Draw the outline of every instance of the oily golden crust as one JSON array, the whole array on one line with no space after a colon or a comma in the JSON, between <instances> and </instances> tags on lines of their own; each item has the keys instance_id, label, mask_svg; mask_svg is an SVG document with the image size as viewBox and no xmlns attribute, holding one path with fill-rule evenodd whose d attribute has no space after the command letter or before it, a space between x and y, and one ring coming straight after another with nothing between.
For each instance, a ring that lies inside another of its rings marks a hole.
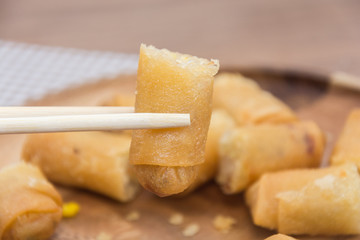
<instances>
[{"instance_id":1,"label":"oily golden crust","mask_svg":"<svg viewBox=\"0 0 360 240\"><path fill-rule=\"evenodd\" d=\"M140 54L137 81L137 91L135 108L136 112L173 113L190 113L191 125L188 127L168 129L138 130L133 131L130 153L130 159L140 183L147 189L161 196L176 194L188 188L195 179L198 169L198 165L204 162L206 138L211 116L211 106L213 79L219 68L217 60L211 61L168 51L164 49L160 50L153 47L142 45L140 49Z\"/></svg>"},{"instance_id":2,"label":"oily golden crust","mask_svg":"<svg viewBox=\"0 0 360 240\"><path fill-rule=\"evenodd\" d=\"M134 169L137 175L138 180L143 187L161 197L167 196L180 193L187 189L191 183L195 180L198 174L199 166L183 167L169 167L149 165L134 165Z\"/></svg>"},{"instance_id":3,"label":"oily golden crust","mask_svg":"<svg viewBox=\"0 0 360 240\"><path fill-rule=\"evenodd\" d=\"M277 197L279 202L278 213L278 232L286 234L296 234L325 235L330 236L356 234L360 234L360 178L355 164L350 166L344 167L343 171L331 173L315 180L304 186L301 190L278 193Z\"/></svg>"},{"instance_id":4,"label":"oily golden crust","mask_svg":"<svg viewBox=\"0 0 360 240\"><path fill-rule=\"evenodd\" d=\"M216 63L190 56L170 52L166 50L158 50L152 47L141 46L137 82L137 91L135 108L137 112L180 113L190 113L191 119L191 125L188 127L172 129L142 130L137 130L133 131L130 162L136 165L152 165L182 167L197 165L204 162L204 153L207 133L210 121L213 78L219 68Z\"/></svg>"},{"instance_id":5,"label":"oily golden crust","mask_svg":"<svg viewBox=\"0 0 360 240\"><path fill-rule=\"evenodd\" d=\"M323 133L315 123L311 122L298 122L281 125L266 124L254 126L246 126L239 128L224 135L220 142L220 158L219 171L217 177L217 181L221 186L224 193L231 194L236 193L245 189L252 183L258 179L263 173L293 168L315 167L319 166L324 148L325 144Z\"/></svg>"},{"instance_id":6,"label":"oily golden crust","mask_svg":"<svg viewBox=\"0 0 360 240\"><path fill-rule=\"evenodd\" d=\"M286 105L278 99L269 93L263 90L252 80L244 77L239 74L227 73L223 73L216 76L214 84L214 88L213 105L214 109L218 108L227 110L226 111L234 118L238 125L269 123L285 123L297 121L297 118L294 112Z\"/></svg>"},{"instance_id":7,"label":"oily golden crust","mask_svg":"<svg viewBox=\"0 0 360 240\"><path fill-rule=\"evenodd\" d=\"M129 169L128 158L131 137L127 135L115 134L100 132L72 132L68 133L60 133L38 134L30 135L26 141L23 148L23 158L27 161L39 166L50 180L60 184L76 187L83 188L100 193L120 201L128 201L134 198L138 190L138 186L137 182Z\"/></svg>"},{"instance_id":8,"label":"oily golden crust","mask_svg":"<svg viewBox=\"0 0 360 240\"><path fill-rule=\"evenodd\" d=\"M250 207L253 221L256 225L272 229L277 229L280 233L287 234L333 235L350 234L356 234L360 232L359 221L360 223L360 180L358 172L355 166L351 164L320 169L309 169L289 170L266 174L262 176L260 180L251 186L246 193L246 203Z\"/></svg>"},{"instance_id":9,"label":"oily golden crust","mask_svg":"<svg viewBox=\"0 0 360 240\"><path fill-rule=\"evenodd\" d=\"M8 228L4 233L2 240L26 239L49 239L54 232L57 225L60 221L61 217L61 211L54 211L56 212L42 213L26 213L16 218L16 219Z\"/></svg>"},{"instance_id":10,"label":"oily golden crust","mask_svg":"<svg viewBox=\"0 0 360 240\"><path fill-rule=\"evenodd\" d=\"M330 160L332 165L340 165L346 163L353 163L357 164L357 165L360 170L360 147L359 149L360 143L360 109L354 109L350 114L347 119L346 123L340 136L335 146Z\"/></svg>"},{"instance_id":11,"label":"oily golden crust","mask_svg":"<svg viewBox=\"0 0 360 240\"><path fill-rule=\"evenodd\" d=\"M61 209L62 201L60 196L51 184L47 181L38 168L29 164L20 163L5 168L0 171L0 212L5 214L0 214L0 239L47 239L52 235L56 226L61 218Z\"/></svg>"}]
</instances>

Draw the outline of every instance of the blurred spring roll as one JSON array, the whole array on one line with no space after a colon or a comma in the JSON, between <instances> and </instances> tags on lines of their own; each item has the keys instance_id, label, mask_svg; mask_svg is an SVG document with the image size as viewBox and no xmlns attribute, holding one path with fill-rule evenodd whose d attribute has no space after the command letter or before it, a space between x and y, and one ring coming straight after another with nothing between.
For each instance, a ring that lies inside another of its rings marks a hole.
<instances>
[{"instance_id":1,"label":"blurred spring roll","mask_svg":"<svg viewBox=\"0 0 360 240\"><path fill-rule=\"evenodd\" d=\"M250 206L253 222L257 225L272 229L277 229L281 234L291 234L328 235L360 234L360 179L356 166L352 164L345 165L321 169L311 169L291 170L274 173L264 174L262 178L247 190L246 195L246 202Z\"/></svg>"},{"instance_id":2,"label":"blurred spring roll","mask_svg":"<svg viewBox=\"0 0 360 240\"><path fill-rule=\"evenodd\" d=\"M82 188L93 191L123 202L129 201L133 199L138 191L138 185L136 180L129 168L128 159L131 137L124 134L124 135L101 132L70 132L66 133L57 133L37 134L29 135L23 147L23 157L26 161L34 164L40 167L45 174L51 181L64 185Z\"/></svg>"},{"instance_id":3,"label":"blurred spring roll","mask_svg":"<svg viewBox=\"0 0 360 240\"><path fill-rule=\"evenodd\" d=\"M216 76L214 83L214 90L213 105L214 109L218 108L225 109L234 118L238 125L269 123L283 123L295 121L297 120L295 113L286 105L270 93L263 90L252 80L244 77L239 74L223 73Z\"/></svg>"},{"instance_id":4,"label":"blurred spring roll","mask_svg":"<svg viewBox=\"0 0 360 240\"><path fill-rule=\"evenodd\" d=\"M260 177L263 173L286 169L295 168L318 167L320 163L324 149L325 141L323 133L314 122L308 121L277 125L267 124L253 126L250 125L238 128L233 131L225 133L220 142L219 150L220 158L219 171L217 177L217 181L220 185L224 193L231 194L240 192L246 188Z\"/></svg>"},{"instance_id":5,"label":"blurred spring roll","mask_svg":"<svg viewBox=\"0 0 360 240\"><path fill-rule=\"evenodd\" d=\"M199 165L205 161L205 145L211 114L211 107L213 84L213 79L219 68L218 61L214 60L210 61L192 56L168 51L164 49L160 50L150 46L141 45L137 81L137 88L135 112L174 113L191 113L191 126L182 128L149 130L134 130L132 140L130 154L130 161L133 165L139 181L145 188L160 196L165 196L180 193L189 187L194 181L198 173Z\"/></svg>"},{"instance_id":6,"label":"blurred spring roll","mask_svg":"<svg viewBox=\"0 0 360 240\"><path fill-rule=\"evenodd\" d=\"M38 240L47 239L52 235L58 223L60 222L62 214L62 201L60 196L53 186L49 183L38 168L29 164L23 163L19 163L0 169L0 239L6 240L17 239L34 239Z\"/></svg>"},{"instance_id":7,"label":"blurred spring roll","mask_svg":"<svg viewBox=\"0 0 360 240\"><path fill-rule=\"evenodd\" d=\"M347 119L346 123L340 136L334 148L331 158L331 165L338 165L351 162L355 163L360 170L360 109L356 109L351 112Z\"/></svg>"}]
</instances>

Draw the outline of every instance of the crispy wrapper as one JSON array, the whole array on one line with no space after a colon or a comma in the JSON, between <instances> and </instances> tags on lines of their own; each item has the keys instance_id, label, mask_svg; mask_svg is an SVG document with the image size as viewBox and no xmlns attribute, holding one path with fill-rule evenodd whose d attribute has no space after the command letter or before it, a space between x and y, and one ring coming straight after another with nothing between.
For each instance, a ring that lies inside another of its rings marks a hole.
<instances>
[{"instance_id":1,"label":"crispy wrapper","mask_svg":"<svg viewBox=\"0 0 360 240\"><path fill-rule=\"evenodd\" d=\"M217 181L220 185L224 193L233 194L242 191L259 178L264 173L285 169L296 168L319 167L325 144L324 134L314 122L307 121L278 125L266 124L254 126L251 125L238 128L236 130L227 132L220 141L219 151L220 155L220 166Z\"/></svg>"},{"instance_id":2,"label":"crispy wrapper","mask_svg":"<svg viewBox=\"0 0 360 240\"><path fill-rule=\"evenodd\" d=\"M360 109L356 109L351 112L347 119L346 123L340 136L334 148L330 161L332 165L338 165L351 162L355 163L360 170Z\"/></svg>"},{"instance_id":3,"label":"crispy wrapper","mask_svg":"<svg viewBox=\"0 0 360 240\"><path fill-rule=\"evenodd\" d=\"M138 191L138 185L136 180L129 168L128 159L131 137L127 135L116 134L101 132L71 132L67 133L57 133L37 134L29 135L23 147L23 158L27 161L39 166L50 180L59 184L87 189L107 196L120 201L125 202L133 199Z\"/></svg>"},{"instance_id":4,"label":"crispy wrapper","mask_svg":"<svg viewBox=\"0 0 360 240\"><path fill-rule=\"evenodd\" d=\"M211 116L211 106L213 83L213 76L217 73L219 66L218 61L214 60L210 61L188 55L171 52L165 49L159 50L151 46L141 45L138 72L136 102L135 106L136 112L175 113L191 113L191 126L181 128L149 130L133 130L133 135L130 154L130 161L133 165L140 183L147 189L161 196L174 194L184 191L193 182L196 177L199 165L204 162L206 138Z\"/></svg>"},{"instance_id":5,"label":"crispy wrapper","mask_svg":"<svg viewBox=\"0 0 360 240\"><path fill-rule=\"evenodd\" d=\"M321 169L311 169L291 170L266 174L257 182L246 191L246 202L250 207L254 224L271 229L277 229L280 233L287 234L331 235L354 234L360 233L360 180L356 166L351 164Z\"/></svg>"},{"instance_id":6,"label":"crispy wrapper","mask_svg":"<svg viewBox=\"0 0 360 240\"><path fill-rule=\"evenodd\" d=\"M239 74L223 73L216 76L214 83L214 88L213 107L224 109L234 118L238 125L269 123L283 123L292 122L297 120L295 113L286 105L281 101L268 92L263 90L252 80L244 77Z\"/></svg>"},{"instance_id":7,"label":"crispy wrapper","mask_svg":"<svg viewBox=\"0 0 360 240\"><path fill-rule=\"evenodd\" d=\"M296 240L295 238L282 234L275 234L265 239L266 240Z\"/></svg>"},{"instance_id":8,"label":"crispy wrapper","mask_svg":"<svg viewBox=\"0 0 360 240\"><path fill-rule=\"evenodd\" d=\"M4 240L21 239L38 239L36 240L48 239L53 233L62 216L62 200L60 196L53 186L49 183L38 168L29 164L23 163L20 163L0 169L0 239Z\"/></svg>"}]
</instances>

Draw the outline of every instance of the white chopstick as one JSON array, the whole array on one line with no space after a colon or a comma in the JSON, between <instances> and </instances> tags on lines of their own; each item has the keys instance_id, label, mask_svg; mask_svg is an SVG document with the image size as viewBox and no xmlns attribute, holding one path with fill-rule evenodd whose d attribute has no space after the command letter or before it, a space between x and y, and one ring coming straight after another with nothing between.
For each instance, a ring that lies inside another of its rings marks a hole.
<instances>
[{"instance_id":1,"label":"white chopstick","mask_svg":"<svg viewBox=\"0 0 360 240\"><path fill-rule=\"evenodd\" d=\"M125 113L134 113L134 107L109 107L105 106L103 107L83 106L79 106L75 107L71 106L67 107L63 106L50 107L42 106L37 107L0 107L0 118L7 117L5 118L16 117L27 117L44 116L67 115L85 115L102 114Z\"/></svg>"},{"instance_id":2,"label":"white chopstick","mask_svg":"<svg viewBox=\"0 0 360 240\"><path fill-rule=\"evenodd\" d=\"M190 125L190 114L148 113L122 113L118 114L104 114L82 115L70 115L48 116L26 117L0 118L0 134L19 133L29 133L52 132L83 131L115 130L142 129L152 129L165 128L184 127Z\"/></svg>"}]
</instances>

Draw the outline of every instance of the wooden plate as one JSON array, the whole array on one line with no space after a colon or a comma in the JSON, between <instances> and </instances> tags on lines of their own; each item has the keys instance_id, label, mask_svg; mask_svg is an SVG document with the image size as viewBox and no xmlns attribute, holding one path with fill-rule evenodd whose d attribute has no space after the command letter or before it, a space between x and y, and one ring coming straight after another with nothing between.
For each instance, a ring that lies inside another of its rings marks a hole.
<instances>
[{"instance_id":1,"label":"wooden plate","mask_svg":"<svg viewBox=\"0 0 360 240\"><path fill-rule=\"evenodd\" d=\"M65 201L77 201L81 206L81 212L74 219L63 219L52 240L95 239L101 233L106 233L112 236L112 240L121 239L182 239L182 230L187 224L196 223L200 225L200 232L191 239L263 239L273 234L273 232L252 225L248 210L244 204L242 194L231 196L225 196L214 183L209 183L190 195L181 199L172 197L168 198L159 198L144 190L132 203L122 204L96 194L85 191L57 186ZM349 90L332 88L326 76L293 71L285 71L270 69L241 69L242 73L257 80L261 86L283 100L294 109L302 119L311 119L316 121L328 135L329 145L326 156L329 154L331 147L342 128L347 115L352 108L360 107L360 93ZM99 83L79 87L46 97L40 101L28 103L30 105L96 105L117 93L134 92L135 88L135 76L121 76L115 79L104 80ZM22 143L24 139L24 135L2 135L0 139L0 149L2 156L0 163L0 167L19 160ZM233 216L237 221L236 227L227 234L220 233L213 228L212 221L219 214ZM185 221L182 226L174 226L168 223L169 217L176 212L184 213ZM123 219L130 211L138 211L141 215L140 220L133 222L129 222ZM318 238L303 237L299 239L332 239L330 238ZM356 236L350 239L360 239Z\"/></svg>"}]
</instances>

